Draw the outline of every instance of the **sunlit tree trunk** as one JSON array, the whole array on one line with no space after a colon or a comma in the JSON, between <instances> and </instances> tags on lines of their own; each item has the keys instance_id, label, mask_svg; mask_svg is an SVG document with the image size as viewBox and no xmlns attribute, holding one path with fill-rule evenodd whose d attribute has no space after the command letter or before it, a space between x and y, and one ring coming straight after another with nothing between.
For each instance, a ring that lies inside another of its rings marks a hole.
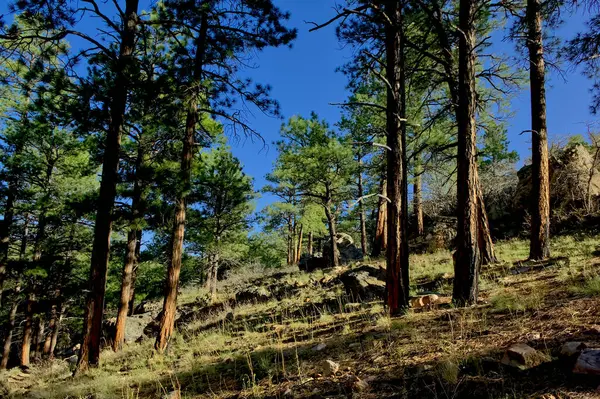
<instances>
[{"instance_id":1,"label":"sunlit tree trunk","mask_svg":"<svg viewBox=\"0 0 600 399\"><path fill-rule=\"evenodd\" d=\"M188 100L185 133L181 158L180 179L181 184L175 207L175 216L172 235L172 245L166 281L165 296L160 321L159 333L154 347L161 352L166 349L174 330L176 312L177 294L182 261L186 216L186 206L191 180L191 172L196 128L199 118L198 106L200 93L200 86L202 82L203 65L206 46L208 24L207 15L203 14L199 35L196 40L196 53L194 63L194 72L191 87L192 92Z\"/></svg>"},{"instance_id":2,"label":"sunlit tree trunk","mask_svg":"<svg viewBox=\"0 0 600 399\"><path fill-rule=\"evenodd\" d=\"M139 230L142 217L141 202L141 197L140 170L142 166L143 158L143 145L140 141L138 148L135 169L135 178L131 206L132 212L127 239L127 243L125 259L122 276L120 299L115 328L115 336L113 342L113 351L121 351L125 338L125 331L127 316L129 311L134 281L134 271L137 265L138 230Z\"/></svg>"},{"instance_id":3,"label":"sunlit tree trunk","mask_svg":"<svg viewBox=\"0 0 600 399\"><path fill-rule=\"evenodd\" d=\"M299 263L300 261L301 256L302 252L303 236L304 228L303 224L300 224L300 229L299 233L298 238L296 253L296 263Z\"/></svg>"},{"instance_id":4,"label":"sunlit tree trunk","mask_svg":"<svg viewBox=\"0 0 600 399\"><path fill-rule=\"evenodd\" d=\"M32 337L33 321L34 310L35 302L35 296L33 293L29 293L27 297L25 313L25 321L23 329L23 333L21 345L21 357L20 362L21 366L29 366L30 362L30 354Z\"/></svg>"},{"instance_id":5,"label":"sunlit tree trunk","mask_svg":"<svg viewBox=\"0 0 600 399\"><path fill-rule=\"evenodd\" d=\"M310 256L314 255L313 254L313 232L309 232L308 234L307 243L307 251Z\"/></svg>"},{"instance_id":6,"label":"sunlit tree trunk","mask_svg":"<svg viewBox=\"0 0 600 399\"><path fill-rule=\"evenodd\" d=\"M542 27L541 4L539 0L527 0L526 16L527 20L527 43L529 52L530 76L532 143L532 186L531 221L530 258L536 260L546 259L550 256L549 242L550 232L550 207L549 168L547 134L546 113L545 78L545 64L543 56L543 42Z\"/></svg>"},{"instance_id":7,"label":"sunlit tree trunk","mask_svg":"<svg viewBox=\"0 0 600 399\"><path fill-rule=\"evenodd\" d=\"M45 332L45 321L43 316L39 315L37 319L36 335L34 341L34 358L39 359L42 357Z\"/></svg>"},{"instance_id":8,"label":"sunlit tree trunk","mask_svg":"<svg viewBox=\"0 0 600 399\"><path fill-rule=\"evenodd\" d=\"M121 144L121 135L124 123L124 117L129 89L129 69L132 65L138 19L138 6L139 0L126 0L123 25L114 85L111 91L110 110L110 123L106 136L97 213L96 213L89 282L89 292L85 309L83 324L83 336L79 358L75 374L86 370L90 366L95 366L99 364L102 324L110 248L110 239L112 228L113 209L118 178L119 155Z\"/></svg>"},{"instance_id":9,"label":"sunlit tree trunk","mask_svg":"<svg viewBox=\"0 0 600 399\"><path fill-rule=\"evenodd\" d=\"M387 251L387 208L388 202L386 198L388 198L387 185L387 175L383 174L380 186L380 193L384 198L379 197L377 216L375 237L372 252L372 256L376 257Z\"/></svg>"},{"instance_id":10,"label":"sunlit tree trunk","mask_svg":"<svg viewBox=\"0 0 600 399\"><path fill-rule=\"evenodd\" d=\"M458 222L457 241L457 249L455 257L455 276L453 292L453 301L458 305L465 305L476 303L478 296L478 283L481 260L478 241L478 187L476 155L476 94L475 71L475 45L476 41L474 20L475 6L474 0L460 0L459 21L459 82L458 130L457 211Z\"/></svg>"},{"instance_id":11,"label":"sunlit tree trunk","mask_svg":"<svg viewBox=\"0 0 600 399\"><path fill-rule=\"evenodd\" d=\"M128 316L132 316L134 314L135 306L135 291L137 275L137 271L139 267L141 256L141 242L143 234L143 230L139 229L137 232L136 249L135 253L136 261L134 266L131 286L130 293L130 297L128 307Z\"/></svg>"},{"instance_id":12,"label":"sunlit tree trunk","mask_svg":"<svg viewBox=\"0 0 600 399\"><path fill-rule=\"evenodd\" d=\"M406 184L404 180L406 175L405 166L406 159L403 150L405 146L405 127L404 80L404 59L402 39L402 5L397 0L387 0L385 10L387 18L385 30L386 65L386 76L388 81L387 96L387 146L389 147L387 161L387 191L389 200L387 222L387 276L386 287L387 297L386 301L391 315L403 314L408 307L409 290L408 273L408 253L405 253L407 246L404 241L407 240L406 206L403 202Z\"/></svg>"},{"instance_id":13,"label":"sunlit tree trunk","mask_svg":"<svg viewBox=\"0 0 600 399\"><path fill-rule=\"evenodd\" d=\"M52 332L50 346L48 355L50 359L54 358L54 354L57 343L61 325L62 324L62 320L66 311L66 306L61 304L59 307L58 317L54 328Z\"/></svg>"},{"instance_id":14,"label":"sunlit tree trunk","mask_svg":"<svg viewBox=\"0 0 600 399\"><path fill-rule=\"evenodd\" d=\"M12 342L14 331L16 324L16 317L18 308L20 301L19 295L21 288L21 282L19 281L15 288L15 298L10 310L9 317L5 330L4 343L3 347L2 358L0 362L0 370L7 368L11 350Z\"/></svg>"},{"instance_id":15,"label":"sunlit tree trunk","mask_svg":"<svg viewBox=\"0 0 600 399\"><path fill-rule=\"evenodd\" d=\"M478 243L481 256L481 265L487 265L497 263L494 246L490 231L489 222L483 199L483 195L480 184L478 179L477 187L478 193L477 192L478 198Z\"/></svg>"},{"instance_id":16,"label":"sunlit tree trunk","mask_svg":"<svg viewBox=\"0 0 600 399\"><path fill-rule=\"evenodd\" d=\"M331 209L332 204L327 204L324 208L328 224L330 239L330 257L331 267L339 267L339 254L337 246L337 230L336 219Z\"/></svg>"}]
</instances>

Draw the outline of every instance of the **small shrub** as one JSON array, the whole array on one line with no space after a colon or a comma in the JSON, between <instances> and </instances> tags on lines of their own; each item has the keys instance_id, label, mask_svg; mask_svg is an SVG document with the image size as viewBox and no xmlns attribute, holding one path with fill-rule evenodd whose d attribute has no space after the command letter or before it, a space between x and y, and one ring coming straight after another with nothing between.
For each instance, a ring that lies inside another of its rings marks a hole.
<instances>
[{"instance_id":1,"label":"small shrub","mask_svg":"<svg viewBox=\"0 0 600 399\"><path fill-rule=\"evenodd\" d=\"M435 368L435 372L442 382L454 385L458 383L459 372L459 368L458 364L450 360L444 360L437 364Z\"/></svg>"},{"instance_id":2,"label":"small shrub","mask_svg":"<svg viewBox=\"0 0 600 399\"><path fill-rule=\"evenodd\" d=\"M572 293L579 294L587 296L595 296L600 295L600 275L589 276L585 277L583 282L579 284L574 283L568 288Z\"/></svg>"}]
</instances>

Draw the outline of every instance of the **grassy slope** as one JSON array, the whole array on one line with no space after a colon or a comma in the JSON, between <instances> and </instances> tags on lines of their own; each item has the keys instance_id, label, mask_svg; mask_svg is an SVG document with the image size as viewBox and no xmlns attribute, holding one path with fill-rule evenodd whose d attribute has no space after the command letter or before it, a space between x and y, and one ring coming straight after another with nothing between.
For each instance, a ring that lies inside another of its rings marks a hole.
<instances>
[{"instance_id":1,"label":"grassy slope","mask_svg":"<svg viewBox=\"0 0 600 399\"><path fill-rule=\"evenodd\" d=\"M588 237L561 237L552 242L553 255L570 258L556 266L512 274L515 268L528 266L513 262L526 258L528 250L526 241L499 242L497 249L501 264L483 270L481 304L473 308L454 309L449 306L430 311L411 311L406 317L391 319L386 316L381 303L350 305L344 303L340 288L321 289L314 282L324 277L322 272L309 275L289 270L281 280L296 289L291 297L255 304L240 305L232 311L228 304L199 320L190 320L176 336L167 354L153 354L151 340L129 345L120 353L102 352L102 367L73 380L65 361L56 361L33 368L31 375L24 377L15 369L0 375L12 397L56 398L151 398L179 390L184 398L209 397L412 397L452 398L590 397L597 383L572 377L561 361L555 361L527 372L512 372L497 363L506 347L515 342L525 342L553 356L562 342L578 339L600 346L600 317L600 260L594 253L599 241ZM440 252L432 255L415 255L410 259L414 286L452 273L451 253ZM248 271L246 276L236 276L221 287L219 301L225 301L259 271ZM191 312L199 308L193 302L203 291L187 289L181 296L181 307ZM340 371L333 377L322 377L320 363L327 358L340 364ZM452 287L443 284L440 293L449 295Z\"/></svg>"}]
</instances>

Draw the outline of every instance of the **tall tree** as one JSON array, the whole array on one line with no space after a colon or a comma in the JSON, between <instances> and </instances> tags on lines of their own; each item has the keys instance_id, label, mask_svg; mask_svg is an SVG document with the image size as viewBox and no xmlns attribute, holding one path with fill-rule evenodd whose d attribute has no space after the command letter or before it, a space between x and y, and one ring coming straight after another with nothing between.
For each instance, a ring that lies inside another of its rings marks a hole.
<instances>
[{"instance_id":1,"label":"tall tree","mask_svg":"<svg viewBox=\"0 0 600 399\"><path fill-rule=\"evenodd\" d=\"M550 236L550 187L546 111L545 78L545 68L542 23L542 3L538 0L527 0L526 10L527 32L527 46L529 53L530 79L532 153L532 186L531 219L530 258L536 260L544 259L550 256L549 240Z\"/></svg>"},{"instance_id":2,"label":"tall tree","mask_svg":"<svg viewBox=\"0 0 600 399\"><path fill-rule=\"evenodd\" d=\"M455 256L455 278L453 292L453 300L456 304L463 305L475 303L478 297L478 284L481 259L478 241L478 194L476 116L476 82L475 75L476 55L475 51L476 39L475 21L478 4L475 0L460 0L459 7L459 51L458 64L459 68L458 95L458 139L457 206L458 223L457 240L457 250Z\"/></svg>"},{"instance_id":3,"label":"tall tree","mask_svg":"<svg viewBox=\"0 0 600 399\"><path fill-rule=\"evenodd\" d=\"M200 122L211 118L200 118L203 113L211 114L233 124L248 134L257 134L242 118L234 106L237 98L267 113L278 114L278 104L268 97L269 87L258 85L253 89L247 80L240 79L235 75L240 65L246 65L238 58L253 49L257 50L289 44L295 37L295 31L287 28L281 23L290 17L273 5L271 0L263 0L241 4L212 0L194 0L178 1L172 0L157 5L158 23L175 36L175 28L179 28L192 45L192 50L176 36L171 44L183 58L174 60L184 66L183 76L192 76L181 83L187 95L184 99L186 116L178 189L163 307L160 319L160 326L155 348L160 351L165 350L173 333L186 218L186 202L191 181L191 171L197 130L199 126L206 136L207 131ZM205 80L212 84L204 84Z\"/></svg>"}]
</instances>

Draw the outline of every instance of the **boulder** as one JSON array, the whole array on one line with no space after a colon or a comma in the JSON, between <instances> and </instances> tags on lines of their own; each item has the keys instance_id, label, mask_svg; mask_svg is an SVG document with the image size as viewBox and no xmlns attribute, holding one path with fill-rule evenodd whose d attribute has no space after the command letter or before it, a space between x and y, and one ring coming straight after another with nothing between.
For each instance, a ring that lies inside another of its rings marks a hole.
<instances>
[{"instance_id":1,"label":"boulder","mask_svg":"<svg viewBox=\"0 0 600 399\"><path fill-rule=\"evenodd\" d=\"M320 374L327 377L335 375L339 370L340 366L339 363L337 363L331 360L327 359L327 360L322 361L320 365Z\"/></svg>"},{"instance_id":2,"label":"boulder","mask_svg":"<svg viewBox=\"0 0 600 399\"><path fill-rule=\"evenodd\" d=\"M513 367L524 370L538 366L543 363L550 361L550 358L545 354L536 350L528 345L523 343L519 343L509 347L502 358L501 363Z\"/></svg>"},{"instance_id":3,"label":"boulder","mask_svg":"<svg viewBox=\"0 0 600 399\"><path fill-rule=\"evenodd\" d=\"M316 270L320 270L329 267L327 260L323 257L316 256L312 256L307 254L303 254L298 264L299 270L307 272L312 272Z\"/></svg>"},{"instance_id":4,"label":"boulder","mask_svg":"<svg viewBox=\"0 0 600 399\"><path fill-rule=\"evenodd\" d=\"M382 299L385 292L385 275L380 268L368 265L363 265L358 268L348 270L340 275L339 279L344 286L347 295L354 301L362 301L362 302Z\"/></svg>"},{"instance_id":5,"label":"boulder","mask_svg":"<svg viewBox=\"0 0 600 399\"><path fill-rule=\"evenodd\" d=\"M553 208L567 208L573 206L580 206L589 189L590 195L594 198L600 196L600 172L596 169L591 173L594 162L592 154L581 144L569 145L552 155L549 160L550 178L550 195ZM514 198L516 209L528 210L530 195L532 188L532 176L531 165L527 165L518 170L518 184Z\"/></svg>"},{"instance_id":6,"label":"boulder","mask_svg":"<svg viewBox=\"0 0 600 399\"><path fill-rule=\"evenodd\" d=\"M580 342L567 342L561 346L560 351L560 355L564 357L571 357L580 354L582 350L586 349L587 347L586 343Z\"/></svg>"},{"instance_id":7,"label":"boulder","mask_svg":"<svg viewBox=\"0 0 600 399\"><path fill-rule=\"evenodd\" d=\"M237 303L252 303L267 302L272 298L272 294L266 287L262 286L250 286L235 293L235 299Z\"/></svg>"},{"instance_id":8,"label":"boulder","mask_svg":"<svg viewBox=\"0 0 600 399\"><path fill-rule=\"evenodd\" d=\"M573 373L579 374L594 375L600 375L600 349L584 349L579 356L573 369Z\"/></svg>"}]
</instances>

